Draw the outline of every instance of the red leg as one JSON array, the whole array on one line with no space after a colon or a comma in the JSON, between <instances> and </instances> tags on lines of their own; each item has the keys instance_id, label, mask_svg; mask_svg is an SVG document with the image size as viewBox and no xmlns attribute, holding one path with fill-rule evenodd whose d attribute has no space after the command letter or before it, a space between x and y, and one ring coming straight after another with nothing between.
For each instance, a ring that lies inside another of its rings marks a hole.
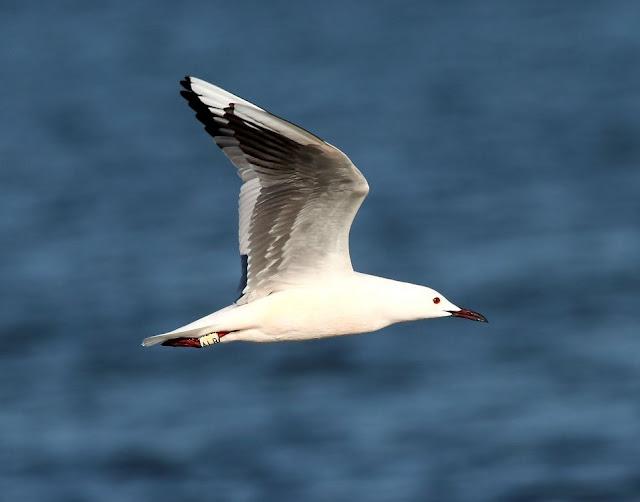
<instances>
[{"instance_id":1,"label":"red leg","mask_svg":"<svg viewBox=\"0 0 640 502\"><path fill-rule=\"evenodd\" d=\"M179 338L171 339L167 340L162 343L163 346L180 347L184 347L201 348L200 342L198 338L194 338L188 337L190 338Z\"/></svg>"},{"instance_id":2,"label":"red leg","mask_svg":"<svg viewBox=\"0 0 640 502\"><path fill-rule=\"evenodd\" d=\"M199 338L187 337L181 337L167 340L162 343L162 346L181 347L202 348ZM229 332L217 332L220 339Z\"/></svg>"}]
</instances>

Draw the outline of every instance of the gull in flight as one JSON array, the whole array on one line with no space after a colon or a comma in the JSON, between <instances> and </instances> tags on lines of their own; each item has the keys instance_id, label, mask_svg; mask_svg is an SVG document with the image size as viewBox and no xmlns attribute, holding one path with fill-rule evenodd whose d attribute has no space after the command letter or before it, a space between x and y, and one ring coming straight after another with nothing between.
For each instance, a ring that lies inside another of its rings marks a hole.
<instances>
[{"instance_id":1,"label":"gull in flight","mask_svg":"<svg viewBox=\"0 0 640 502\"><path fill-rule=\"evenodd\" d=\"M215 142L235 166L242 181L239 198L239 247L243 270L239 297L233 304L173 331L144 339L143 346L161 345L202 348L213 344L236 341L269 342L312 339L375 331L398 322L451 316L485 322L486 318L477 312L456 306L440 293L428 287L383 278L354 271L349 254L349 233L352 222L369 189L366 179L344 153L311 133L203 80L188 76L181 82L183 89L181 93Z\"/></svg>"}]
</instances>

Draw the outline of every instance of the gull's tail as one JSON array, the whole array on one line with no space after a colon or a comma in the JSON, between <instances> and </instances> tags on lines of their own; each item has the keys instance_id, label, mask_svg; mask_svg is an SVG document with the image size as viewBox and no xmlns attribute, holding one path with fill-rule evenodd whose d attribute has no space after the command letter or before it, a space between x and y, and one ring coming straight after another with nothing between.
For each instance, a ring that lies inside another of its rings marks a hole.
<instances>
[{"instance_id":1,"label":"gull's tail","mask_svg":"<svg viewBox=\"0 0 640 502\"><path fill-rule=\"evenodd\" d=\"M159 344L171 339L182 338L200 338L219 331L230 331L219 324L221 324L221 314L228 313L238 307L233 304L186 325L169 332L145 338L142 342L142 346L147 347Z\"/></svg>"},{"instance_id":2,"label":"gull's tail","mask_svg":"<svg viewBox=\"0 0 640 502\"><path fill-rule=\"evenodd\" d=\"M171 339L182 338L199 338L214 332L210 327L203 327L180 331L178 330L145 338L142 342L142 346L147 347L159 344Z\"/></svg>"}]
</instances>

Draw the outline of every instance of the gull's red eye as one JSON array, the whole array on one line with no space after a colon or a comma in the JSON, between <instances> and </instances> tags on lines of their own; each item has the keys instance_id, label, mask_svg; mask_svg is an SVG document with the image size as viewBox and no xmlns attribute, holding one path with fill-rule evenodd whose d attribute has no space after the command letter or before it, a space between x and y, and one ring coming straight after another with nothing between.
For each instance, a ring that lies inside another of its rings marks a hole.
<instances>
[{"instance_id":1,"label":"gull's red eye","mask_svg":"<svg viewBox=\"0 0 640 502\"><path fill-rule=\"evenodd\" d=\"M439 304L441 300L440 297L434 297L433 299L433 303L435 304Z\"/></svg>"}]
</instances>

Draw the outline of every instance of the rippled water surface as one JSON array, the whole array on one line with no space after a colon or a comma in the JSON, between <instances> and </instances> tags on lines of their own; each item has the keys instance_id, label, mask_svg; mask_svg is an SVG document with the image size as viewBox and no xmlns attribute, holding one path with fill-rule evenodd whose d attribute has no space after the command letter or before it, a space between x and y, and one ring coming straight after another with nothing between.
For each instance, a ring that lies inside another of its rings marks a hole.
<instances>
[{"instance_id":1,"label":"rippled water surface","mask_svg":"<svg viewBox=\"0 0 640 502\"><path fill-rule=\"evenodd\" d=\"M640 332L638 328L640 233L640 5L636 2L371 2L359 4L324 2L146 2L113 5L71 1L37 5L12 1L0 2L0 152L0 330L1 334L0 483L3 499L14 501L389 500L486 501L640 500ZM239 274L236 238L236 175L178 95L178 81L186 72L211 80L311 130L348 152L373 187L352 230L352 258L358 270L434 286L458 303L488 315L490 325L447 319L395 326L375 334L303 343L264 345L236 344L200 351L139 347L142 337L166 331L227 304L233 298Z\"/></svg>"}]
</instances>

